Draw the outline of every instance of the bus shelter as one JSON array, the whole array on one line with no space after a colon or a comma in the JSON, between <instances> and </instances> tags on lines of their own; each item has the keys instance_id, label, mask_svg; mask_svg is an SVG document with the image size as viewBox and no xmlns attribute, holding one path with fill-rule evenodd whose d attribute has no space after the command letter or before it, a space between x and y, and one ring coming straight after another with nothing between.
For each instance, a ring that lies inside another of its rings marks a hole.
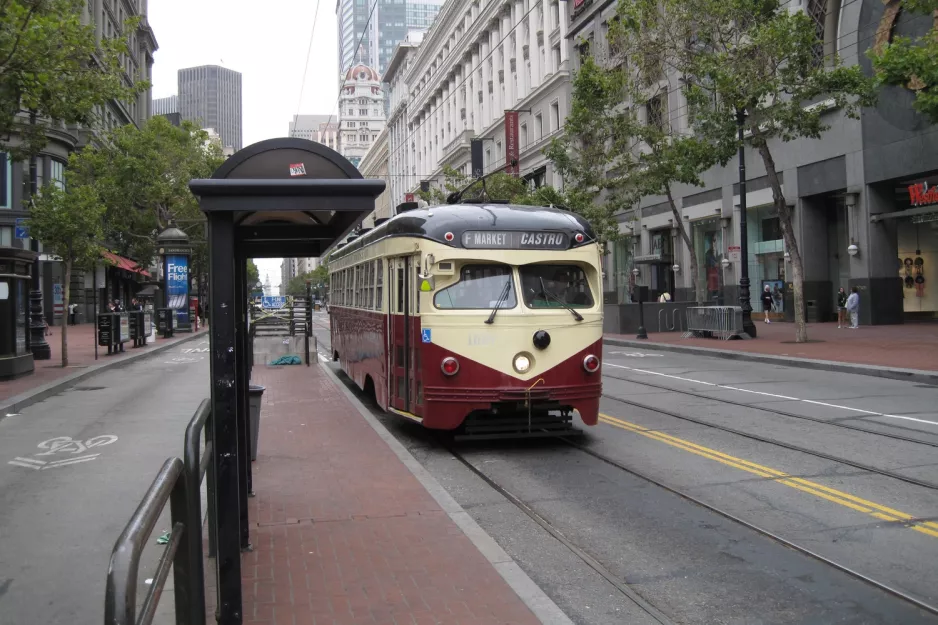
<instances>
[{"instance_id":1,"label":"bus shelter","mask_svg":"<svg viewBox=\"0 0 938 625\"><path fill-rule=\"evenodd\" d=\"M385 181L365 179L348 160L324 145L299 138L280 138L260 142L240 150L219 167L210 179L190 180L190 188L197 197L208 221L212 436L215 479L215 532L218 593L217 620L222 625L242 623L241 552L250 549L247 500L250 489L248 390L250 370L248 320L247 259L270 257L318 257L347 235L374 209L376 197L385 189Z\"/></svg>"}]
</instances>

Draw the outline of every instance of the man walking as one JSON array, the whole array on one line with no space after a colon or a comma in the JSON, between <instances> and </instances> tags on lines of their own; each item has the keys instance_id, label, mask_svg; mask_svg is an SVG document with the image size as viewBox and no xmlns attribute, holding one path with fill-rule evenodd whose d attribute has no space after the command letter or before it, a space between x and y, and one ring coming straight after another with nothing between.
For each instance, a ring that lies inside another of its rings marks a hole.
<instances>
[{"instance_id":1,"label":"man walking","mask_svg":"<svg viewBox=\"0 0 938 625\"><path fill-rule=\"evenodd\" d=\"M859 300L858 287L853 287L849 296L846 301L845 305L846 309L850 315L850 320L851 322L850 329L858 329L858 314L860 301Z\"/></svg>"}]
</instances>

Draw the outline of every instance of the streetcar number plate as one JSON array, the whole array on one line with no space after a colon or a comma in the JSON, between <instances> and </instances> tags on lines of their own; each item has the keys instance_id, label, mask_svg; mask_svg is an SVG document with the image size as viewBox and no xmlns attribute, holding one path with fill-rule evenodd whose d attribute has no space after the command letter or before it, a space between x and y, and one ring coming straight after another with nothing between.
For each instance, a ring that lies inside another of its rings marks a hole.
<instances>
[{"instance_id":1,"label":"streetcar number plate","mask_svg":"<svg viewBox=\"0 0 938 625\"><path fill-rule=\"evenodd\" d=\"M569 249L569 237L564 233L558 232L490 231L467 231L462 234L462 244L464 248L477 249Z\"/></svg>"}]
</instances>

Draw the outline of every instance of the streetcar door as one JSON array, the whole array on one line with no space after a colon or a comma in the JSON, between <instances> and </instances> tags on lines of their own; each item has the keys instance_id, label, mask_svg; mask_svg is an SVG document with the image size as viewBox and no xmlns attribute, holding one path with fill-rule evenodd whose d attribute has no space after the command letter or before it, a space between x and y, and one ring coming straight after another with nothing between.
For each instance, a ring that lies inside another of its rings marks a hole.
<instances>
[{"instance_id":1,"label":"streetcar door","mask_svg":"<svg viewBox=\"0 0 938 625\"><path fill-rule=\"evenodd\" d=\"M410 257L389 259L389 281L393 286L389 320L391 350L389 354L390 366L390 405L398 410L413 413L414 398L413 393L414 368L413 363L414 339L413 295L414 281L412 275L415 265Z\"/></svg>"}]
</instances>

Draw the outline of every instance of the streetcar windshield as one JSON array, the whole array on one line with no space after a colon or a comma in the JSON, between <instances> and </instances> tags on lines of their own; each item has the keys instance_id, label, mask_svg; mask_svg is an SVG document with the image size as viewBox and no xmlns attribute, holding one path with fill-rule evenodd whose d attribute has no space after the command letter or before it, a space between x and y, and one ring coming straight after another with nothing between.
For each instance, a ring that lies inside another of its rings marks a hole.
<instances>
[{"instance_id":1,"label":"streetcar windshield","mask_svg":"<svg viewBox=\"0 0 938 625\"><path fill-rule=\"evenodd\" d=\"M553 308L591 308L594 302L585 272L576 265L539 264L521 266L519 270L525 306L532 309Z\"/></svg>"},{"instance_id":2,"label":"streetcar windshield","mask_svg":"<svg viewBox=\"0 0 938 625\"><path fill-rule=\"evenodd\" d=\"M505 291L506 283L510 285L498 309L511 309L517 305L515 290L512 284L512 271L510 267L503 265L479 264L462 266L458 282L437 292L434 297L434 305L439 309L478 309L491 310L496 307L498 301Z\"/></svg>"}]
</instances>

